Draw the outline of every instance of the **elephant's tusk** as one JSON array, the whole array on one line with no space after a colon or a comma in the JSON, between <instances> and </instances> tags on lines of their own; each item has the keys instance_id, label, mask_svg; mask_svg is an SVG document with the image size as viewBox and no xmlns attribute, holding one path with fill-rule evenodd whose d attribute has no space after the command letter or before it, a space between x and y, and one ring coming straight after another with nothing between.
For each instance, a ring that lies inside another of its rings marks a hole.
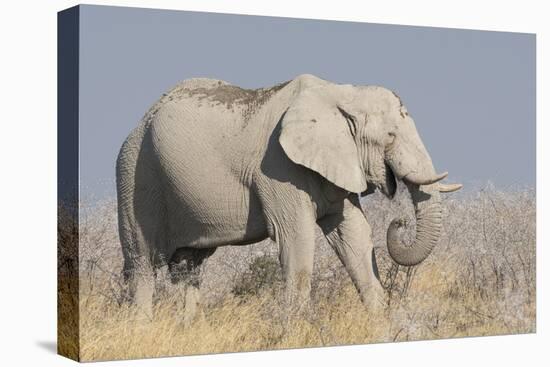
<instances>
[{"instance_id":1,"label":"elephant's tusk","mask_svg":"<svg viewBox=\"0 0 550 367\"><path fill-rule=\"evenodd\" d=\"M437 187L438 191L443 193L447 193L454 192L459 190L464 186L461 184L445 184L439 183Z\"/></svg>"},{"instance_id":2,"label":"elephant's tusk","mask_svg":"<svg viewBox=\"0 0 550 367\"><path fill-rule=\"evenodd\" d=\"M418 174L414 173L410 173L404 176L403 179L414 184L419 185L428 185L433 184L447 177L448 173L449 172L445 172L441 174L437 174L432 177L420 177Z\"/></svg>"}]
</instances>

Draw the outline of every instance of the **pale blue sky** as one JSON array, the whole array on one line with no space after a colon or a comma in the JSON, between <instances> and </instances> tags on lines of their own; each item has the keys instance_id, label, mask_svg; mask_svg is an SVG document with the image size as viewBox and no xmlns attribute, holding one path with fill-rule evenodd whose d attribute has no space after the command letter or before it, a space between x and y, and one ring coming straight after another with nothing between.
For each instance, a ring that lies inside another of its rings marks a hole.
<instances>
[{"instance_id":1,"label":"pale blue sky","mask_svg":"<svg viewBox=\"0 0 550 367\"><path fill-rule=\"evenodd\" d=\"M491 181L498 187L535 184L535 35L527 34L298 19L97 6L80 6L80 179L82 196L106 197L114 194L115 159L121 143L147 110L163 92L184 79L201 76L221 79L246 88L269 86L309 72L330 81L341 83L383 85L399 94L415 121L420 134L438 170L450 172L450 179L474 186Z\"/></svg>"}]
</instances>

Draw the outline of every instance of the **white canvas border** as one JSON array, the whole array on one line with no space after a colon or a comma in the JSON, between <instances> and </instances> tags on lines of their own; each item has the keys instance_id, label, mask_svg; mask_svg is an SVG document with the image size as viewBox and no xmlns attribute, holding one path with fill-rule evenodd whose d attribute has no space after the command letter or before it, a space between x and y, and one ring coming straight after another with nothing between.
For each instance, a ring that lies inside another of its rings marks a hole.
<instances>
[{"instance_id":1,"label":"white canvas border","mask_svg":"<svg viewBox=\"0 0 550 367\"><path fill-rule=\"evenodd\" d=\"M2 48L1 86L3 113L1 124L3 141L0 145L0 157L2 169L1 191L3 195L2 226L3 261L0 268L3 292L0 315L2 352L0 358L7 365L31 364L54 365L73 363L54 354L51 343L55 342L56 236L56 74L56 11L78 4L72 1L33 1L3 2L1 6ZM112 365L193 365L202 366L293 365L400 364L432 366L497 365L538 365L548 358L548 283L548 257L543 245L550 239L544 223L548 223L548 195L544 189L548 183L548 173L543 167L544 157L548 157L548 127L542 122L548 120L548 82L548 73L542 67L549 64L549 28L543 1L484 2L467 0L457 1L382 1L370 2L343 0L329 2L288 0L255 1L249 0L229 1L154 0L132 1L90 1L89 4L131 6L305 18L347 20L368 22L537 33L537 200L538 208L537 223L538 307L537 334L400 343L328 348L304 349L280 352L262 352L118 362Z\"/></svg>"}]
</instances>

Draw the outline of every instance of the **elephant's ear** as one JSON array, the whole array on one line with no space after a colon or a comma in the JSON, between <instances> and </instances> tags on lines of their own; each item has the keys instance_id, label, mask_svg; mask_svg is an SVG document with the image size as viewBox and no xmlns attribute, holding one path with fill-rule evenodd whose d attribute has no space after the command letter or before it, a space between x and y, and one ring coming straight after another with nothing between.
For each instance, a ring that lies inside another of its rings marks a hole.
<instances>
[{"instance_id":1,"label":"elephant's ear","mask_svg":"<svg viewBox=\"0 0 550 367\"><path fill-rule=\"evenodd\" d=\"M367 186L354 138L343 111L339 109L336 103L323 87L305 88L299 91L283 117L279 141L287 156L294 162L315 171L334 184L350 192L360 193L366 190Z\"/></svg>"}]
</instances>

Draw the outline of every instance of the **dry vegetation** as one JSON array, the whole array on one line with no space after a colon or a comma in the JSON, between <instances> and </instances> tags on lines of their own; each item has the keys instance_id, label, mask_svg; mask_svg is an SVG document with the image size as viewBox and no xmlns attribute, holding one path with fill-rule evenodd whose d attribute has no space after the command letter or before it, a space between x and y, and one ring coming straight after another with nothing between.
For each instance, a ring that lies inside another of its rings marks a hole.
<instances>
[{"instance_id":1,"label":"dry vegetation","mask_svg":"<svg viewBox=\"0 0 550 367\"><path fill-rule=\"evenodd\" d=\"M285 310L280 304L282 285L274 244L268 241L252 246L220 248L205 264L203 275L203 306L199 317L190 327L184 328L179 322L180 314L165 271L158 274L154 319L149 320L123 301L124 288L120 274L121 256L116 227L116 206L111 202L83 209L80 227L80 360L97 360L319 346L535 332L535 190L525 189L503 192L489 187L474 193L448 195L445 200L445 229L439 245L422 265L409 269L393 265L385 250L385 231L393 216L414 213L406 193L402 192L391 202L376 193L363 202L372 225L381 279L390 294L389 304L384 312L373 314L366 312L344 269L319 233L311 305L306 315L285 321Z\"/></svg>"}]
</instances>

